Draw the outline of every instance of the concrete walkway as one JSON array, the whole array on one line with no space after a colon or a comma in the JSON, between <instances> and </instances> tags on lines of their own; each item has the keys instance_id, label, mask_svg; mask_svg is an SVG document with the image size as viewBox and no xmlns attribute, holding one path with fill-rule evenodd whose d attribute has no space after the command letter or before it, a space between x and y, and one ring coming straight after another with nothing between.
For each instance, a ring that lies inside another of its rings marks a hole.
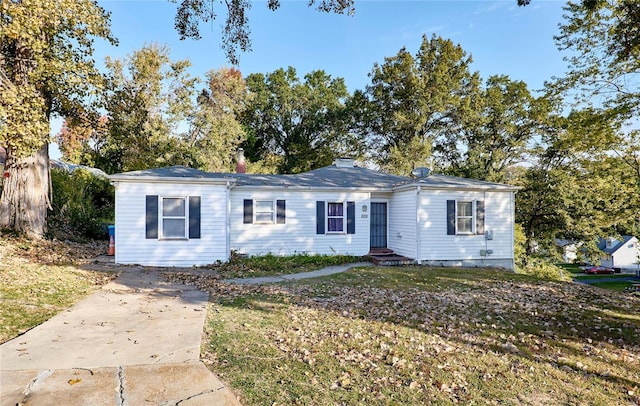
<instances>
[{"instance_id":1,"label":"concrete walkway","mask_svg":"<svg viewBox=\"0 0 640 406\"><path fill-rule=\"evenodd\" d=\"M357 267L371 266L374 264L367 262L357 262L359 263L354 263L336 266L331 266L323 268L322 269L308 272L284 275L249 278L237 278L220 280L222 281L220 282L238 284L254 284L275 283L293 280L297 280L325 276L344 272L352 268Z\"/></svg>"},{"instance_id":2,"label":"concrete walkway","mask_svg":"<svg viewBox=\"0 0 640 406\"><path fill-rule=\"evenodd\" d=\"M136 268L127 268L118 278L76 305L24 334L0 346L0 406L27 405L179 405L240 405L233 393L199 361L201 335L206 314L208 294L191 287L165 282L159 272Z\"/></svg>"}]
</instances>

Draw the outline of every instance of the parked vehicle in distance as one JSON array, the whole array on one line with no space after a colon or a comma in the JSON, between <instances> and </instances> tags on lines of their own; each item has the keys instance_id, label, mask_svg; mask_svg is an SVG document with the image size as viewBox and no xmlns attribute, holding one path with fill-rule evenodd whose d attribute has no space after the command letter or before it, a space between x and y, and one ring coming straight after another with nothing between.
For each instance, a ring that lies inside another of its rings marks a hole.
<instances>
[{"instance_id":1,"label":"parked vehicle in distance","mask_svg":"<svg viewBox=\"0 0 640 406\"><path fill-rule=\"evenodd\" d=\"M613 274L615 273L614 269L602 266L590 266L584 269L584 273L589 274Z\"/></svg>"}]
</instances>

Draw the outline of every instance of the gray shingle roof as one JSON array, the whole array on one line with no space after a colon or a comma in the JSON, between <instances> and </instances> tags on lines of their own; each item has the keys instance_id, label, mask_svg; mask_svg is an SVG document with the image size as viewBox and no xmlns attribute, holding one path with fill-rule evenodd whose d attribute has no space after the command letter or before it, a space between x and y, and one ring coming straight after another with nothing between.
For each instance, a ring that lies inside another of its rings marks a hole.
<instances>
[{"instance_id":1,"label":"gray shingle roof","mask_svg":"<svg viewBox=\"0 0 640 406\"><path fill-rule=\"evenodd\" d=\"M601 238L599 238L598 243L597 245L599 249L605 253L609 254L613 254L614 253L621 247L634 237L633 236L625 235L624 236L620 236L622 237L622 241L618 241L616 244L611 246L612 247L607 247L607 239Z\"/></svg>"},{"instance_id":2,"label":"gray shingle roof","mask_svg":"<svg viewBox=\"0 0 640 406\"><path fill-rule=\"evenodd\" d=\"M350 188L384 190L391 190L414 187L418 185L427 188L474 189L488 189L517 190L518 188L507 185L437 174L433 174L425 178L416 179L359 167L337 167L332 165L299 174L289 175L270 175L204 172L199 170L182 166L176 166L144 170L111 175L110 178L115 181L132 181L138 179L161 179L166 181L170 180L191 179L218 181L231 181L240 187L292 187L315 188Z\"/></svg>"}]
</instances>

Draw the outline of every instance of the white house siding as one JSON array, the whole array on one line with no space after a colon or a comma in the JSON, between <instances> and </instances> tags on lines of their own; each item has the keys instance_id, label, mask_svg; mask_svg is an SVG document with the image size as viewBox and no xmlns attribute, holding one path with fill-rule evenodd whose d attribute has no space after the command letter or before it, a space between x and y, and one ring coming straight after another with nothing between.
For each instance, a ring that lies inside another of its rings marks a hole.
<instances>
[{"instance_id":1,"label":"white house siding","mask_svg":"<svg viewBox=\"0 0 640 406\"><path fill-rule=\"evenodd\" d=\"M116 189L115 262L122 264L138 264L150 266L182 266L205 265L228 260L228 253L226 239L226 214L227 210L226 187L222 185L171 183L142 183L118 182ZM145 230L146 195L172 196L176 197L187 196L201 196L201 239L169 240L146 239Z\"/></svg>"},{"instance_id":2,"label":"white house siding","mask_svg":"<svg viewBox=\"0 0 640 406\"><path fill-rule=\"evenodd\" d=\"M639 243L637 238L633 237L616 250L612 255L612 267L623 268L635 268L638 266L638 262L640 262L640 250Z\"/></svg>"},{"instance_id":3,"label":"white house siding","mask_svg":"<svg viewBox=\"0 0 640 406\"><path fill-rule=\"evenodd\" d=\"M458 191L422 189L420 193L418 213L419 227L419 262L426 264L449 266L498 266L513 269L513 207L514 201L512 192L480 191ZM485 214L485 231L492 231L493 239L488 241L484 235L447 235L447 200L484 200ZM481 255L481 251L494 250L490 255Z\"/></svg>"},{"instance_id":4,"label":"white house siding","mask_svg":"<svg viewBox=\"0 0 640 406\"><path fill-rule=\"evenodd\" d=\"M361 256L369 253L369 219L363 217L362 205L369 206L369 193L344 191L330 191L283 189L261 189L237 187L232 189L231 198L230 233L231 249L243 254L255 256L270 253L275 255L312 254L332 255L341 254ZM335 202L355 201L355 219L356 227L355 234L316 234L316 201ZM286 217L285 224L243 224L244 210L243 203L244 199L265 200L286 200Z\"/></svg>"},{"instance_id":5,"label":"white house siding","mask_svg":"<svg viewBox=\"0 0 640 406\"><path fill-rule=\"evenodd\" d=\"M388 247L398 254L411 258L416 258L416 219L416 188L407 190L395 192L389 202L389 222Z\"/></svg>"}]
</instances>

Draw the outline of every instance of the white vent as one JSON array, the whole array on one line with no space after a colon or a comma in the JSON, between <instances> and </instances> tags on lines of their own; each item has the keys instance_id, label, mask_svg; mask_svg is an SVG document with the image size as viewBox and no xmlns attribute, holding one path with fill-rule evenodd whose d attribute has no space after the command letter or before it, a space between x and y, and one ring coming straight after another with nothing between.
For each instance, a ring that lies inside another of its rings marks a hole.
<instances>
[{"instance_id":1,"label":"white vent","mask_svg":"<svg viewBox=\"0 0 640 406\"><path fill-rule=\"evenodd\" d=\"M429 176L430 172L429 168L423 167L419 167L412 170L411 175L415 178L425 178Z\"/></svg>"},{"instance_id":2,"label":"white vent","mask_svg":"<svg viewBox=\"0 0 640 406\"><path fill-rule=\"evenodd\" d=\"M350 158L336 158L334 163L336 167L341 168L350 168L354 167L355 161L354 159Z\"/></svg>"}]
</instances>

